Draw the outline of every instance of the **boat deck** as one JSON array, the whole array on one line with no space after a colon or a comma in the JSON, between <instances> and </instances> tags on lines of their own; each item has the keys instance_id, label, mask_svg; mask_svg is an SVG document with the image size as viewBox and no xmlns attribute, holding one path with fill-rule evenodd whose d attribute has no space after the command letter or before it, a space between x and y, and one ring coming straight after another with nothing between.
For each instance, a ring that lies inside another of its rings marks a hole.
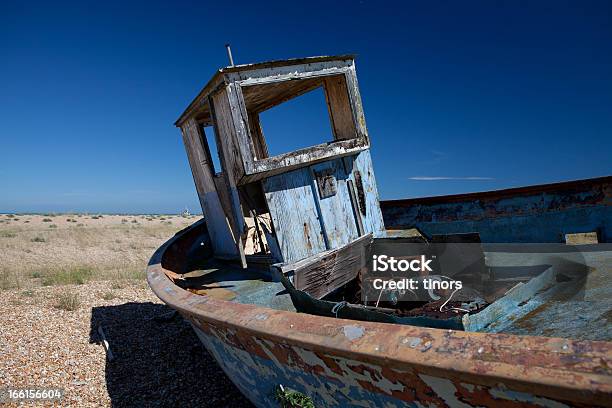
<instances>
[{"instance_id":1,"label":"boat deck","mask_svg":"<svg viewBox=\"0 0 612 408\"><path fill-rule=\"evenodd\" d=\"M236 265L211 259L201 269L184 274L185 280L175 282L180 286L196 294L209 296L219 299L238 303L251 304L268 307L273 309L289 311L295 311L290 297L281 283L273 278L270 273L256 269L243 269Z\"/></svg>"},{"instance_id":2,"label":"boat deck","mask_svg":"<svg viewBox=\"0 0 612 408\"><path fill-rule=\"evenodd\" d=\"M589 340L612 340L612 244L602 244L580 247L567 247L557 244L536 249L532 246L527 248L513 244L502 246L484 244L487 263L500 279L529 271L534 276L540 277L542 282L530 281L532 286L537 285L531 294L518 300L507 299L493 320L481 322L474 331L506 333ZM256 269L242 269L238 266L211 259L201 269L184 274L185 279L176 283L193 293L233 302L258 305L278 310L295 311L290 296L280 282L272 278L270 273ZM541 278L553 271L548 280Z\"/></svg>"},{"instance_id":3,"label":"boat deck","mask_svg":"<svg viewBox=\"0 0 612 408\"><path fill-rule=\"evenodd\" d=\"M485 250L488 265L534 266L538 265L551 266L555 274L554 285L543 285L527 300L515 305L511 303L512 308L506 311L506 317L501 318L493 325L481 331L510 333L512 334L567 338L585 340L600 340L611 341L612 334L612 244L602 244L568 247L566 252L554 252L563 246L538 244L538 246L547 246L552 251L526 253L489 251Z\"/></svg>"}]
</instances>

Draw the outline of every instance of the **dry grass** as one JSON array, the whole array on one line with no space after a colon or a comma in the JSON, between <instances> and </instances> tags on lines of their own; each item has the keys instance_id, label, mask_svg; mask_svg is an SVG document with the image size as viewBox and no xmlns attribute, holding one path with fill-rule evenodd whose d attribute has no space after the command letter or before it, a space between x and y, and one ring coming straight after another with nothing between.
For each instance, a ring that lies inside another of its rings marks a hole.
<instances>
[{"instance_id":1,"label":"dry grass","mask_svg":"<svg viewBox=\"0 0 612 408\"><path fill-rule=\"evenodd\" d=\"M2 290L13 288L29 288L53 285L80 285L90 281L104 280L119 281L143 279L145 267L154 250L179 230L196 221L199 217L119 215L54 215L0 214L0 286ZM138 222L145 219L151 219L146 223Z\"/></svg>"},{"instance_id":2,"label":"dry grass","mask_svg":"<svg viewBox=\"0 0 612 408\"><path fill-rule=\"evenodd\" d=\"M18 235L16 233L10 230L3 230L1 231L0 232L0 238L14 238Z\"/></svg>"},{"instance_id":3,"label":"dry grass","mask_svg":"<svg viewBox=\"0 0 612 408\"><path fill-rule=\"evenodd\" d=\"M57 303L56 308L67 311L74 311L79 308L81 304L80 299L77 293L65 292L60 295Z\"/></svg>"},{"instance_id":4,"label":"dry grass","mask_svg":"<svg viewBox=\"0 0 612 408\"><path fill-rule=\"evenodd\" d=\"M104 300L108 300L106 301L112 300L116 298L116 295L111 291L107 291L102 294L101 297Z\"/></svg>"},{"instance_id":5,"label":"dry grass","mask_svg":"<svg viewBox=\"0 0 612 408\"><path fill-rule=\"evenodd\" d=\"M80 266L78 267L61 268L54 270L48 271L44 274L34 272L32 275L34 277L38 276L42 278L42 285L45 286L74 284L81 285L87 282L91 278L94 273L93 268Z\"/></svg>"}]
</instances>

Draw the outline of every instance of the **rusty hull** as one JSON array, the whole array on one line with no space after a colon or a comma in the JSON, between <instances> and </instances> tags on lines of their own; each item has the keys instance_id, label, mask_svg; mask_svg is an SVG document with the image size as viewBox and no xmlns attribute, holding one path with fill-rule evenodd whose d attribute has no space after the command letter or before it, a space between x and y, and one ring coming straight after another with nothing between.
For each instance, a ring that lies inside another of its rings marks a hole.
<instances>
[{"instance_id":1,"label":"rusty hull","mask_svg":"<svg viewBox=\"0 0 612 408\"><path fill-rule=\"evenodd\" d=\"M492 191L433 197L381 201L380 204L386 229L403 229L416 228L428 235L470 232L479 232L482 242L495 243L554 243L565 242L565 234L596 232L599 237L599 242L612 242L612 176Z\"/></svg>"},{"instance_id":2,"label":"rusty hull","mask_svg":"<svg viewBox=\"0 0 612 408\"><path fill-rule=\"evenodd\" d=\"M193 294L176 286L170 278L189 269L191 250L204 238L205 224L198 222L175 236L156 251L147 269L147 281L157 296L191 323L202 342L235 384L255 405L261 407L276 406L273 389L280 384L299 391L312 398L316 406L416 406L458 407L479 406L516 407L612 406L612 343L600 341L578 341L555 338L520 336L505 334L471 333L330 318L271 309L249 304L241 304Z\"/></svg>"}]
</instances>

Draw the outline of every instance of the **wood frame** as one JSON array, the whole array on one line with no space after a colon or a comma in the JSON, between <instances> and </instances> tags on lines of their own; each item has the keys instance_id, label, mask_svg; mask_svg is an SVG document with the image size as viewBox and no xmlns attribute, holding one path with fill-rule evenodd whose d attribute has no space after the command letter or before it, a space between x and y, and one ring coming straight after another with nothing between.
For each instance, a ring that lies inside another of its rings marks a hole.
<instances>
[{"instance_id":1,"label":"wood frame","mask_svg":"<svg viewBox=\"0 0 612 408\"><path fill-rule=\"evenodd\" d=\"M329 158L348 155L357 153L369 147L369 140L357 81L353 55L342 55L327 57L315 57L236 66L224 68L218 71L175 123L180 127L187 119L193 118L199 123L209 125L214 122L214 112L209 102L211 95L221 92L227 93L233 125L232 140L219 140L223 143L234 144L238 149L226 160L234 167L231 176L233 184L240 185L263 179L281 172L320 162ZM296 84L300 80L309 81L304 88L283 94L273 103L277 104L322 85L324 86L335 140L330 142L267 158L267 147L259 122L258 113L272 106L259 106L257 112L253 111L249 112L244 93L246 87L270 85L291 88L285 84ZM350 125L354 126L354 132L344 130ZM344 80L340 83L335 83L340 78Z\"/></svg>"}]
</instances>

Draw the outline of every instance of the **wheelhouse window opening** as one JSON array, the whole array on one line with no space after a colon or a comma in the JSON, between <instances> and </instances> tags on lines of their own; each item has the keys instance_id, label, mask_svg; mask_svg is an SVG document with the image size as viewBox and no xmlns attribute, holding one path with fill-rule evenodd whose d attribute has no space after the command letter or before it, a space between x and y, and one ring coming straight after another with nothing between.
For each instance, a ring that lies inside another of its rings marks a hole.
<instances>
[{"instance_id":1,"label":"wheelhouse window opening","mask_svg":"<svg viewBox=\"0 0 612 408\"><path fill-rule=\"evenodd\" d=\"M333 141L333 135L329 121L326 106L324 90L321 86L299 96L262 112L257 115L258 119L252 128L259 126L258 130L254 128L252 132L259 132L267 149L257 153L256 157L265 154L273 156L298 150L316 145ZM263 129L265 127L265 138Z\"/></svg>"},{"instance_id":2,"label":"wheelhouse window opening","mask_svg":"<svg viewBox=\"0 0 612 408\"><path fill-rule=\"evenodd\" d=\"M288 80L255 85L243 86L242 91L248 119L248 127L254 160L259 160L306 149L314 146L329 144L339 140L358 138L345 76L341 74L296 80ZM272 125L264 130L266 122ZM286 127L281 127L279 123L284 123Z\"/></svg>"}]
</instances>

